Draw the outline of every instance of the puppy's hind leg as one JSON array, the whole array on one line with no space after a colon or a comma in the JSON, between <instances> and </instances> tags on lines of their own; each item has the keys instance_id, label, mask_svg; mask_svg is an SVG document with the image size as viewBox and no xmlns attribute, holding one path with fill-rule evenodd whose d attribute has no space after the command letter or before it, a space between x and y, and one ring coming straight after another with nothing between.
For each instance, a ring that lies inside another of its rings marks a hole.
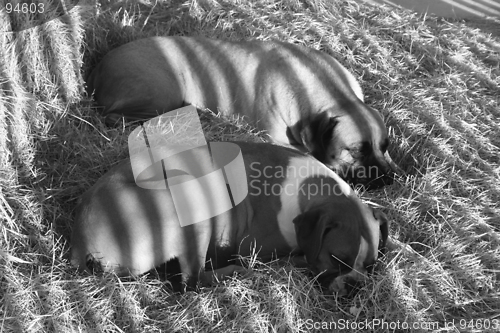
<instances>
[{"instance_id":1,"label":"puppy's hind leg","mask_svg":"<svg viewBox=\"0 0 500 333\"><path fill-rule=\"evenodd\" d=\"M176 252L180 254L177 256L182 276L182 280L186 290L195 290L201 277L202 279L204 277L199 275L204 272L204 270L208 248L210 243L212 232L212 225L210 220L200 222L180 228L182 232L179 236Z\"/></svg>"}]
</instances>

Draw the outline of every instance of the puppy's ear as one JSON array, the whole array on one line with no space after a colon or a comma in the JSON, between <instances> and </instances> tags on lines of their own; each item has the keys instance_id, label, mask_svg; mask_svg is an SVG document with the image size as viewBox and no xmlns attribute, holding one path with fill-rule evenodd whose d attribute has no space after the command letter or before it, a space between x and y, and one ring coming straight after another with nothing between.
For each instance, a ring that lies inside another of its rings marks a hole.
<instances>
[{"instance_id":1,"label":"puppy's ear","mask_svg":"<svg viewBox=\"0 0 500 333\"><path fill-rule=\"evenodd\" d=\"M328 218L322 216L322 212L319 210L314 210L302 214L296 217L293 221L295 227L297 242L300 248L306 256L307 261L309 265L313 264L318 256L323 243L324 235L327 231L335 226L328 222Z\"/></svg>"},{"instance_id":2,"label":"puppy's ear","mask_svg":"<svg viewBox=\"0 0 500 333\"><path fill-rule=\"evenodd\" d=\"M389 232L389 221L385 214L379 210L375 209L372 209L374 218L379 222L382 239L382 243L380 247L382 253L385 254L386 250L387 241Z\"/></svg>"},{"instance_id":3,"label":"puppy's ear","mask_svg":"<svg viewBox=\"0 0 500 333\"><path fill-rule=\"evenodd\" d=\"M300 134L303 145L317 158L324 161L325 156L315 156L318 155L325 154L325 151L328 144L332 137L332 133L337 121L334 117L331 117L330 112L325 111L318 114L308 123L304 123Z\"/></svg>"}]
</instances>

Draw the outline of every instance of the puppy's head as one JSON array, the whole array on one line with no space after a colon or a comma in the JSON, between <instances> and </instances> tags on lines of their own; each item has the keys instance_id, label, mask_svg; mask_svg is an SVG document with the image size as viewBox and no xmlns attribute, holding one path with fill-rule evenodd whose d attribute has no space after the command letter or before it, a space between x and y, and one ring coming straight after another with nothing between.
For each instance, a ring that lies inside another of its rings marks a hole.
<instances>
[{"instance_id":1,"label":"puppy's head","mask_svg":"<svg viewBox=\"0 0 500 333\"><path fill-rule=\"evenodd\" d=\"M308 263L313 273L319 274L318 281L331 292L336 292L340 295L347 295L354 285L363 280L372 269L378 257L378 251L379 247L384 250L388 236L388 221L383 213L373 210L364 204L350 203L345 202L336 209L331 205L325 205L303 213L294 219L298 245L305 254Z\"/></svg>"},{"instance_id":2,"label":"puppy's head","mask_svg":"<svg viewBox=\"0 0 500 333\"><path fill-rule=\"evenodd\" d=\"M337 116L327 111L318 114L302 129L301 136L302 142L315 158L322 162L338 173L342 178L357 184L362 184L368 187L376 188L391 183L394 171L387 149L389 145L389 141L386 128L380 115L374 110L364 105L361 111Z\"/></svg>"}]
</instances>

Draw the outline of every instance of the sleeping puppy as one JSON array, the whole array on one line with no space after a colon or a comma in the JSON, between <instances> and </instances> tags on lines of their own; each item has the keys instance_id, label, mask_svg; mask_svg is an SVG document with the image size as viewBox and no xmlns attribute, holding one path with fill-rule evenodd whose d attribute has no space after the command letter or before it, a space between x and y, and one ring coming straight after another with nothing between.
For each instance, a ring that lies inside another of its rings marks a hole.
<instances>
[{"instance_id":1,"label":"sleeping puppy","mask_svg":"<svg viewBox=\"0 0 500 333\"><path fill-rule=\"evenodd\" d=\"M187 225L181 226L178 208L173 202L172 188L157 190L141 188L135 182L130 160L126 160L109 171L89 190L84 194L77 208L71 243L72 263L86 271L90 262L96 263L105 271L113 271L122 276L138 276L174 258L178 259L184 285L192 289L199 282L210 283L215 275L219 279L243 268L233 264L237 256L251 256L255 251L263 262L290 255L305 258L311 270L319 276L320 283L331 291L346 295L350 281L359 281L365 277L377 259L379 247L383 248L388 237L388 222L384 214L367 206L339 176L312 157L291 149L270 144L238 142L244 164L248 194L230 210L208 219ZM205 200L217 201L217 195L191 191L187 193L196 204ZM167 170L179 170L174 161L165 161ZM195 148L190 153L203 155L202 148ZM227 146L235 143L210 143Z\"/></svg>"},{"instance_id":2,"label":"sleeping puppy","mask_svg":"<svg viewBox=\"0 0 500 333\"><path fill-rule=\"evenodd\" d=\"M225 115L240 114L259 129L267 131L275 143L290 145L308 152L334 170L344 179L374 187L390 183L396 167L387 153L389 142L387 131L380 113L364 103L361 89L355 78L334 58L322 52L301 46L276 41L272 42L252 41L237 42L187 37L153 37L134 41L113 50L107 54L92 72L87 81L88 95L93 93L97 104L103 107L102 112L108 124L114 124L122 117L128 120L145 120L155 117L159 114L188 105L219 111Z\"/></svg>"}]
</instances>

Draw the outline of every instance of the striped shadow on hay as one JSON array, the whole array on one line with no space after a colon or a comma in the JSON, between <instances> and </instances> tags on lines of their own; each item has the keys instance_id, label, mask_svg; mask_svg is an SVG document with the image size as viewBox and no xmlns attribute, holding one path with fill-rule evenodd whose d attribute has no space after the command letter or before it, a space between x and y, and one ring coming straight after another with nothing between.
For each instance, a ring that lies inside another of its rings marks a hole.
<instances>
[{"instance_id":1,"label":"striped shadow on hay","mask_svg":"<svg viewBox=\"0 0 500 333\"><path fill-rule=\"evenodd\" d=\"M489 17L500 17L500 3L496 0L362 0L366 2L377 4L387 4L413 10L419 13L426 13L448 18L469 19Z\"/></svg>"}]
</instances>

